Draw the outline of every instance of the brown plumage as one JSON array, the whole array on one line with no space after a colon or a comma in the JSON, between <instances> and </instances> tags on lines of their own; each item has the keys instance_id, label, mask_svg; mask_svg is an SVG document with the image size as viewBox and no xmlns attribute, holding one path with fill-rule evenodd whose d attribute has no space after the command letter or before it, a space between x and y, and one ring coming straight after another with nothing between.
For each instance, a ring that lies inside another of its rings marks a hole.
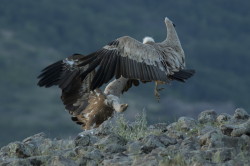
<instances>
[{"instance_id":1,"label":"brown plumage","mask_svg":"<svg viewBox=\"0 0 250 166\"><path fill-rule=\"evenodd\" d=\"M89 130L90 129L98 127L106 120L111 117L114 111L114 110L112 107L108 106L105 104L106 96L98 89L94 90L96 91L91 92L89 96L88 103L87 107L81 112L77 115L72 118L72 120L76 122L78 124L82 125L83 129Z\"/></svg>"}]
</instances>

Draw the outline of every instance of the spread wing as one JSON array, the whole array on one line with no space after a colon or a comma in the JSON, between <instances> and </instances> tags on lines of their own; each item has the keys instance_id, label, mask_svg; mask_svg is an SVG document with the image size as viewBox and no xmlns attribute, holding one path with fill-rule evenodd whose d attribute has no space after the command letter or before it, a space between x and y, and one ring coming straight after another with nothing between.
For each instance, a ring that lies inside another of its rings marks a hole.
<instances>
[{"instance_id":1,"label":"spread wing","mask_svg":"<svg viewBox=\"0 0 250 166\"><path fill-rule=\"evenodd\" d=\"M164 48L162 44L148 45L150 44L144 44L130 37L126 36L118 39L105 46L101 49L83 58L82 63L78 66L84 66L89 63L88 69L81 74L83 80L87 75L87 74L96 68L98 69L92 81L90 89L93 90L101 86L105 83L109 82L112 77L118 78L122 76L126 78L144 81L161 81L166 82L172 78L167 77L180 70L185 66L182 62L183 59L175 57L177 53L172 53L168 48Z\"/></svg>"},{"instance_id":2,"label":"spread wing","mask_svg":"<svg viewBox=\"0 0 250 166\"><path fill-rule=\"evenodd\" d=\"M52 64L42 70L42 73L37 77L40 79L38 83L39 86L44 87L58 86L62 89L62 93L61 98L64 104L66 109L68 110L71 115L75 116L79 114L80 112L84 110L88 103L88 101L90 90L90 84L95 72L94 70L89 73L84 80L81 79L80 74L80 73L85 71L88 67L88 65L81 67L77 66L80 62L79 60L85 57L84 55L76 54L73 55L65 59Z\"/></svg>"}]
</instances>

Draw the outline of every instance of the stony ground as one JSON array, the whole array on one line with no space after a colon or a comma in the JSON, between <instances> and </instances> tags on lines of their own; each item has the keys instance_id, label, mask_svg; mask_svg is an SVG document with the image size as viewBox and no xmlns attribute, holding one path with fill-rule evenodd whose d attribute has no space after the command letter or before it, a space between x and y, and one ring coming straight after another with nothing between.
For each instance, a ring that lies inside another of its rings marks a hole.
<instances>
[{"instance_id":1,"label":"stony ground","mask_svg":"<svg viewBox=\"0 0 250 166\"><path fill-rule=\"evenodd\" d=\"M145 121L143 118L132 124L126 124L123 119L115 123L107 122L97 129L80 133L75 139L53 139L46 137L45 133L40 133L25 139L21 142L13 142L1 148L0 153L0 165L20 165L24 166L32 165L36 166L45 165L68 166L83 165L102 165L115 166L119 165L150 166L159 165L163 166L168 165L187 165L204 166L208 165L229 166L237 166L250 165L250 116L242 109L237 109L233 115L223 114L218 115L213 111L202 111L196 120L188 117L180 117L177 122L170 124L161 123L145 127Z\"/></svg>"}]
</instances>

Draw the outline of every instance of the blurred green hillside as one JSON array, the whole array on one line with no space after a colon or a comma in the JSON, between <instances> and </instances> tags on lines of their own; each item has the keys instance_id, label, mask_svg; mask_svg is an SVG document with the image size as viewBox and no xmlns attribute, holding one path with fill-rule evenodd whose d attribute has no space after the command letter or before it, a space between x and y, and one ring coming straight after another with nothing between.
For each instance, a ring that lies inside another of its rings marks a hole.
<instances>
[{"instance_id":1,"label":"blurred green hillside","mask_svg":"<svg viewBox=\"0 0 250 166\"><path fill-rule=\"evenodd\" d=\"M14 140L20 139L35 133L43 131L52 136L63 137L73 135L81 130L71 121L60 100L60 91L56 88L45 89L36 86L36 77L41 69L57 60L64 58L74 53L87 54L96 50L114 39L124 35L128 35L139 40L146 36L152 36L157 41L163 41L166 36L166 29L163 21L166 15L177 25L176 29L186 54L187 67L196 69L197 74L185 84L174 82L165 89L162 93L162 99L159 105L155 100L151 84L132 89L124 98L131 106L128 111L133 114L134 109L142 110L143 106L138 106L138 103L143 103L148 112L149 122L162 121L168 121L177 116L174 112L178 112L177 108L187 109L186 115L193 114L193 104L206 103L204 107L209 109L214 105L225 103L228 107L218 107L219 111L226 111L225 108L244 107L248 112L250 109L249 96L250 88L250 55L249 51L250 35L250 1L239 0L203 1L194 0L186 1L163 0L159 1L139 0L120 1L114 0L105 1L89 0L52 0L43 0L39 1L29 0L1 0L0 7L0 90L1 94L0 99L0 128L2 132L0 138L0 146ZM177 102L169 102L173 100Z\"/></svg>"}]
</instances>

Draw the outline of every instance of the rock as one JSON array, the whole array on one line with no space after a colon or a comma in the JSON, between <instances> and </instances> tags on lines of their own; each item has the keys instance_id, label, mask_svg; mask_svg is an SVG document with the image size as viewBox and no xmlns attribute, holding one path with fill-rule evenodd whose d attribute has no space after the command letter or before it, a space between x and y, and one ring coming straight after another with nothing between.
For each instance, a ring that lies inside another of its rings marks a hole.
<instances>
[{"instance_id":1,"label":"rock","mask_svg":"<svg viewBox=\"0 0 250 166\"><path fill-rule=\"evenodd\" d=\"M110 144L108 145L104 148L104 152L109 153L120 153L126 150L125 146L117 144Z\"/></svg>"},{"instance_id":2,"label":"rock","mask_svg":"<svg viewBox=\"0 0 250 166\"><path fill-rule=\"evenodd\" d=\"M83 158L83 159L79 165L82 166L98 166L99 164L95 161L87 158Z\"/></svg>"},{"instance_id":3,"label":"rock","mask_svg":"<svg viewBox=\"0 0 250 166\"><path fill-rule=\"evenodd\" d=\"M198 116L198 120L201 124L208 123L212 123L216 121L216 119L217 115L215 111L211 110L209 110L201 112Z\"/></svg>"},{"instance_id":4,"label":"rock","mask_svg":"<svg viewBox=\"0 0 250 166\"><path fill-rule=\"evenodd\" d=\"M199 146L197 138L193 137L189 137L185 139L184 139L181 143L180 147L181 151L186 151L195 150L199 149L200 146Z\"/></svg>"},{"instance_id":5,"label":"rock","mask_svg":"<svg viewBox=\"0 0 250 166\"><path fill-rule=\"evenodd\" d=\"M105 137L98 142L93 145L97 147L100 149L104 149L107 145L114 144L122 145L126 145L127 141L123 138L121 136L113 134L112 132L111 134Z\"/></svg>"},{"instance_id":6,"label":"rock","mask_svg":"<svg viewBox=\"0 0 250 166\"><path fill-rule=\"evenodd\" d=\"M243 135L239 138L243 139L246 144L244 145L250 145L250 136L246 135ZM248 147L250 150L250 146L245 146ZM250 152L250 151L249 150L249 152Z\"/></svg>"},{"instance_id":7,"label":"rock","mask_svg":"<svg viewBox=\"0 0 250 166\"><path fill-rule=\"evenodd\" d=\"M142 150L144 153L148 153L152 151L150 150L152 150L159 147L166 147L170 145L176 144L178 142L175 139L171 138L166 135L163 135L163 134L159 136L152 135L146 136L148 137L143 138L142 143L144 143L143 148L142 146Z\"/></svg>"},{"instance_id":8,"label":"rock","mask_svg":"<svg viewBox=\"0 0 250 166\"><path fill-rule=\"evenodd\" d=\"M150 125L149 128L151 130L160 130L162 132L166 132L167 131L167 127L168 127L167 123L157 123L159 124Z\"/></svg>"},{"instance_id":9,"label":"rock","mask_svg":"<svg viewBox=\"0 0 250 166\"><path fill-rule=\"evenodd\" d=\"M93 133L92 134L99 136L106 136L112 133L111 129L112 127L112 121L111 123L109 118L108 120L104 122L97 128L93 129Z\"/></svg>"},{"instance_id":10,"label":"rock","mask_svg":"<svg viewBox=\"0 0 250 166\"><path fill-rule=\"evenodd\" d=\"M152 152L153 153L148 153L145 155L140 155L139 157L139 155L134 158L132 165L135 166L158 166L158 163L157 158L158 160L158 155Z\"/></svg>"},{"instance_id":11,"label":"rock","mask_svg":"<svg viewBox=\"0 0 250 166\"><path fill-rule=\"evenodd\" d=\"M113 158L108 158L103 160L102 164L105 166L128 166L132 165L133 159L128 156L124 154L118 153L120 154L116 154L111 157Z\"/></svg>"},{"instance_id":12,"label":"rock","mask_svg":"<svg viewBox=\"0 0 250 166\"><path fill-rule=\"evenodd\" d=\"M81 133L76 137L75 142L75 146L88 146L93 144L97 142L98 138L93 135L94 134L84 133L85 132Z\"/></svg>"},{"instance_id":13,"label":"rock","mask_svg":"<svg viewBox=\"0 0 250 166\"><path fill-rule=\"evenodd\" d=\"M220 124L223 124L231 120L232 118L232 116L228 114L224 113L225 114L221 114L217 117L216 121Z\"/></svg>"},{"instance_id":14,"label":"rock","mask_svg":"<svg viewBox=\"0 0 250 166\"><path fill-rule=\"evenodd\" d=\"M75 149L69 149L65 150L63 150L61 151L63 152L58 154L62 154L60 155L66 158L70 158L71 159L77 157L77 153L73 150Z\"/></svg>"},{"instance_id":15,"label":"rock","mask_svg":"<svg viewBox=\"0 0 250 166\"><path fill-rule=\"evenodd\" d=\"M237 108L235 111L234 116L232 116L236 119L244 119L242 120L246 119L249 119L249 115L245 110L241 108Z\"/></svg>"},{"instance_id":16,"label":"rock","mask_svg":"<svg viewBox=\"0 0 250 166\"><path fill-rule=\"evenodd\" d=\"M181 130L188 131L193 128L197 125L196 121L192 118L186 117L180 117L178 120L177 124Z\"/></svg>"},{"instance_id":17,"label":"rock","mask_svg":"<svg viewBox=\"0 0 250 166\"><path fill-rule=\"evenodd\" d=\"M84 157L89 158L87 159L91 159L97 162L100 162L104 157L100 150L96 149L88 153L86 153Z\"/></svg>"},{"instance_id":18,"label":"rock","mask_svg":"<svg viewBox=\"0 0 250 166\"><path fill-rule=\"evenodd\" d=\"M74 151L78 154L76 155L80 155L84 156L85 154L94 150L97 149L95 146L89 146L81 147L83 146L79 146L75 148Z\"/></svg>"},{"instance_id":19,"label":"rock","mask_svg":"<svg viewBox=\"0 0 250 166\"><path fill-rule=\"evenodd\" d=\"M217 163L223 163L223 162L231 160L233 152L232 153L233 149L231 148L220 148L213 154L212 161L213 161Z\"/></svg>"},{"instance_id":20,"label":"rock","mask_svg":"<svg viewBox=\"0 0 250 166\"><path fill-rule=\"evenodd\" d=\"M173 145L177 143L176 139L168 137L167 135L163 134L158 136L160 141L166 146Z\"/></svg>"},{"instance_id":21,"label":"rock","mask_svg":"<svg viewBox=\"0 0 250 166\"><path fill-rule=\"evenodd\" d=\"M219 147L223 147L224 145L222 141L221 142L223 135L220 131L216 130L212 130L214 131L211 131L199 137L199 143L201 147L201 149L205 150L210 148Z\"/></svg>"},{"instance_id":22,"label":"rock","mask_svg":"<svg viewBox=\"0 0 250 166\"><path fill-rule=\"evenodd\" d=\"M144 138L143 137L142 143L144 143L144 147L145 146L149 148L153 149L157 147L163 147L165 146L160 140L158 136L152 135L150 135L148 136Z\"/></svg>"},{"instance_id":23,"label":"rock","mask_svg":"<svg viewBox=\"0 0 250 166\"><path fill-rule=\"evenodd\" d=\"M226 135L237 137L238 137L244 134L247 135L249 135L250 137L250 118L249 120L240 124L236 125L222 125L220 128L222 132Z\"/></svg>"},{"instance_id":24,"label":"rock","mask_svg":"<svg viewBox=\"0 0 250 166\"><path fill-rule=\"evenodd\" d=\"M250 161L250 120L247 113L238 108L233 116L226 114L220 114L218 117L214 111L205 111L200 114L197 122L194 118L183 117L179 118L178 121L168 125L165 123L156 124L143 129L141 138L133 140L127 140L116 132L109 123L104 123L99 128L82 132L74 139L52 139L47 137L44 133L40 133L27 138L22 141L13 142L1 148L0 153L0 165L33 165L37 166L48 165L66 165L95 166L99 165L110 166L114 166L119 165L123 166L132 165L141 166L162 165L190 165L203 166L218 165L222 166L241 165L249 165ZM134 127L131 124L131 129Z\"/></svg>"},{"instance_id":25,"label":"rock","mask_svg":"<svg viewBox=\"0 0 250 166\"><path fill-rule=\"evenodd\" d=\"M4 152L5 150L7 154L8 152L10 156L20 158L27 158L31 156L32 156L32 149L27 146L26 146L21 142L13 142L15 143L11 143L6 147L8 148L4 148ZM9 150L6 150L7 149Z\"/></svg>"},{"instance_id":26,"label":"rock","mask_svg":"<svg viewBox=\"0 0 250 166\"><path fill-rule=\"evenodd\" d=\"M127 145L127 149L128 153L133 154L138 154L142 152L141 149L143 145L144 144L138 141L134 141L136 142L129 142Z\"/></svg>"},{"instance_id":27,"label":"rock","mask_svg":"<svg viewBox=\"0 0 250 166\"><path fill-rule=\"evenodd\" d=\"M178 126L178 123L176 122L173 123L167 126L167 130L166 135L172 138L177 139L184 139L185 135L184 137L185 134L182 132L178 130L180 130Z\"/></svg>"},{"instance_id":28,"label":"rock","mask_svg":"<svg viewBox=\"0 0 250 166\"><path fill-rule=\"evenodd\" d=\"M88 135L78 135L75 140L75 146L86 146L90 145L91 140L90 142L90 136Z\"/></svg>"},{"instance_id":29,"label":"rock","mask_svg":"<svg viewBox=\"0 0 250 166\"><path fill-rule=\"evenodd\" d=\"M177 122L174 122L170 124L167 126L167 131L176 130L177 128Z\"/></svg>"},{"instance_id":30,"label":"rock","mask_svg":"<svg viewBox=\"0 0 250 166\"><path fill-rule=\"evenodd\" d=\"M42 132L37 134L36 134L32 136L28 137L23 140L23 143L30 144L28 143L35 144L37 142L41 142L42 141L46 138L46 134Z\"/></svg>"},{"instance_id":31,"label":"rock","mask_svg":"<svg viewBox=\"0 0 250 166\"><path fill-rule=\"evenodd\" d=\"M185 136L186 138L185 133L179 131L173 130L169 131L167 131L166 135L171 138L173 138L177 140L181 140L185 138Z\"/></svg>"},{"instance_id":32,"label":"rock","mask_svg":"<svg viewBox=\"0 0 250 166\"><path fill-rule=\"evenodd\" d=\"M77 163L76 162L72 160L68 160L67 158L60 156L55 156L53 157L52 157L48 163L48 165L53 166L70 166L68 165L73 166L77 166Z\"/></svg>"},{"instance_id":33,"label":"rock","mask_svg":"<svg viewBox=\"0 0 250 166\"><path fill-rule=\"evenodd\" d=\"M210 132L217 130L217 128L215 126L208 125L204 126L204 127L199 129L198 131L198 135L203 135Z\"/></svg>"}]
</instances>

